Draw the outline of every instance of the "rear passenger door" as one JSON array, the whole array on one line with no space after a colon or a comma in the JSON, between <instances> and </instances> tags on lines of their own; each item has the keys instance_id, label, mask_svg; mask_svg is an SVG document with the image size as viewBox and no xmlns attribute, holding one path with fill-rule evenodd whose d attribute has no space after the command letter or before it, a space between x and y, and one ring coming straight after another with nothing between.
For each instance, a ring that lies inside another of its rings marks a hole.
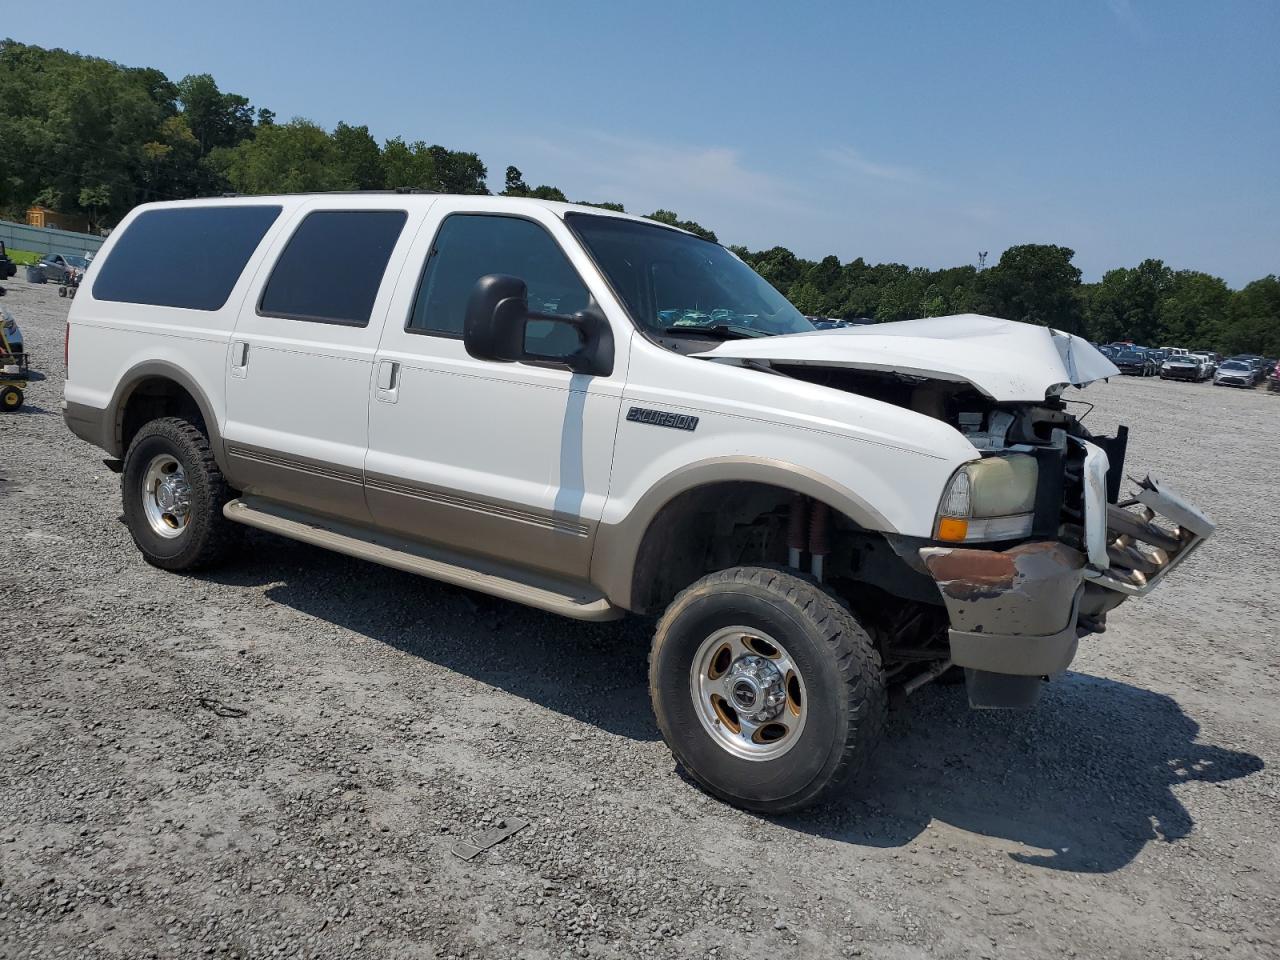
<instances>
[{"instance_id":1,"label":"rear passenger door","mask_svg":"<svg viewBox=\"0 0 1280 960\"><path fill-rule=\"evenodd\" d=\"M239 317L228 356L225 443L232 482L246 494L279 501L339 519L367 524L371 521L363 491L363 462L368 440L368 398L373 359L395 279L412 236L414 219L391 198L352 198L350 207L336 208L331 200L304 204L270 250Z\"/></svg>"},{"instance_id":2,"label":"rear passenger door","mask_svg":"<svg viewBox=\"0 0 1280 960\"><path fill-rule=\"evenodd\" d=\"M519 216L484 209L462 198L442 198L435 203L408 260L384 330L370 409L370 442L366 468L366 491L375 522L398 534L578 580L587 578L595 531L606 497L630 331L614 322L615 368L610 376L583 376L555 363L501 363L474 359L465 350L462 335L465 306L477 279L495 273L514 275L526 281L532 311L561 315L583 310L592 296L604 304L607 295L589 288L590 265L558 216L538 206ZM565 325L544 321L529 324L527 346L541 355L567 355L578 347L577 335Z\"/></svg>"}]
</instances>

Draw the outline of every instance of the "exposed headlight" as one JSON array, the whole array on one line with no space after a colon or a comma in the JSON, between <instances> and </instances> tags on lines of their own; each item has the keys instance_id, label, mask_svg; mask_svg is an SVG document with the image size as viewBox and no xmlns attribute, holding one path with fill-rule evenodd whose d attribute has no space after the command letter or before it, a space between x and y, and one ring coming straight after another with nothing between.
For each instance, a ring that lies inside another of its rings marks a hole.
<instances>
[{"instance_id":1,"label":"exposed headlight","mask_svg":"<svg viewBox=\"0 0 1280 960\"><path fill-rule=\"evenodd\" d=\"M951 542L972 542L1016 539L1030 535L1032 529L1038 477L1038 464L1034 457L1025 453L984 459L964 464L955 472L943 493L935 526L935 538Z\"/></svg>"}]
</instances>

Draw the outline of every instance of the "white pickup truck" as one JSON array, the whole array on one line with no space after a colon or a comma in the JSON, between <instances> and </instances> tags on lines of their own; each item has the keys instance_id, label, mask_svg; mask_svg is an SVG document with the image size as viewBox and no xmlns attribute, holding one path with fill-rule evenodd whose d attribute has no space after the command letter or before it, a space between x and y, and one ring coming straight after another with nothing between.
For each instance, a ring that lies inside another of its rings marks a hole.
<instances>
[{"instance_id":1,"label":"white pickup truck","mask_svg":"<svg viewBox=\"0 0 1280 960\"><path fill-rule=\"evenodd\" d=\"M770 813L800 807L828 793L862 766L880 735L886 705L936 678L963 679L974 707L1030 706L1045 679L1069 666L1081 635L1103 630L1109 610L1148 590L1214 531L1211 522L1152 477L1119 503L1125 437L1093 438L1060 397L1065 388L1116 375L1116 367L1079 337L975 314L821 332L727 249L677 229L592 207L511 198L404 194L326 194L162 203L137 207L110 236L69 312L64 417L74 433L103 449L122 476L123 510L136 545L152 565L182 572L232 557L245 525L580 619L658 614L649 674L653 706L663 735L686 772L717 797Z\"/></svg>"}]
</instances>

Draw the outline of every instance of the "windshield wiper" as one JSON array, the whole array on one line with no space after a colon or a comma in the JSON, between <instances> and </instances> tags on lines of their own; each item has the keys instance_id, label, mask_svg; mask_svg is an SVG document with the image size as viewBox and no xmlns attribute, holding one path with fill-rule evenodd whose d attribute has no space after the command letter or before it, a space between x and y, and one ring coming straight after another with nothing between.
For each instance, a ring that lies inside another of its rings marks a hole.
<instances>
[{"instance_id":1,"label":"windshield wiper","mask_svg":"<svg viewBox=\"0 0 1280 960\"><path fill-rule=\"evenodd\" d=\"M724 339L737 339L762 337L771 336L769 332L743 326L721 323L706 325L674 325L665 327L664 332L670 334L705 334L720 337Z\"/></svg>"}]
</instances>

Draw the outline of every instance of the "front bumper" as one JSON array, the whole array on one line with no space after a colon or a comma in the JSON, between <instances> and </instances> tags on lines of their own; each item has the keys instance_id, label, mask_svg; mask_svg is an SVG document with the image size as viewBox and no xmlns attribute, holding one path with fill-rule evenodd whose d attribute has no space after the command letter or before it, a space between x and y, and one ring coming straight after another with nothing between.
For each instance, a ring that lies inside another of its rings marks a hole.
<instances>
[{"instance_id":1,"label":"front bumper","mask_svg":"<svg viewBox=\"0 0 1280 960\"><path fill-rule=\"evenodd\" d=\"M1161 370L1161 377L1167 379L1173 379L1193 381L1197 381L1201 379L1198 370L1191 368L1173 367L1175 368L1166 368Z\"/></svg>"},{"instance_id":2,"label":"front bumper","mask_svg":"<svg viewBox=\"0 0 1280 960\"><path fill-rule=\"evenodd\" d=\"M1039 694L1039 679L1065 670L1074 658L1080 637L1104 630L1106 614L1129 597L1147 593L1214 533L1214 526L1198 509L1188 504L1158 478L1147 476L1131 499L1120 504L1106 503L1106 454L1090 443L1086 447L1082 551L1057 541L1029 542L1004 550L930 546L920 549L920 557L940 590L950 621L949 635L952 663L965 668L973 706L1030 706Z\"/></svg>"}]
</instances>

